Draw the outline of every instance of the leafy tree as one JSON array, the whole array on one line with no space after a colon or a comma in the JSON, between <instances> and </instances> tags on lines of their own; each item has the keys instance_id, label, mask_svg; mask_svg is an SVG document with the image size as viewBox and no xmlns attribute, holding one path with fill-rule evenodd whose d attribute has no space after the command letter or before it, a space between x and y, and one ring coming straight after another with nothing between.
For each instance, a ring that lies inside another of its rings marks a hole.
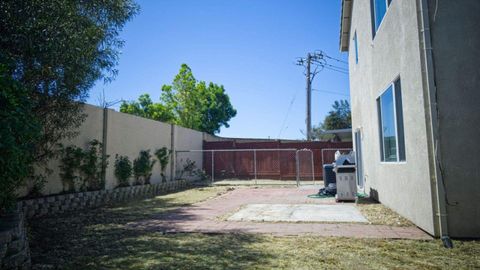
<instances>
[{"instance_id":1,"label":"leafy tree","mask_svg":"<svg viewBox=\"0 0 480 270\"><path fill-rule=\"evenodd\" d=\"M330 130L340 129L351 128L351 112L349 102L346 100L341 100L339 101L335 101L333 105L332 104L332 109L325 118L323 122L319 126L313 127L312 135L314 139L329 139L333 135L322 134L323 131Z\"/></svg>"},{"instance_id":2,"label":"leafy tree","mask_svg":"<svg viewBox=\"0 0 480 270\"><path fill-rule=\"evenodd\" d=\"M27 91L5 73L5 66L0 64L0 215L6 210L13 206L16 198L15 190L23 184L25 179L32 171L33 152L35 144L40 135L40 126L36 117L30 113L34 104L26 95Z\"/></svg>"},{"instance_id":3,"label":"leafy tree","mask_svg":"<svg viewBox=\"0 0 480 270\"><path fill-rule=\"evenodd\" d=\"M98 79L111 80L117 73L115 69L118 59L119 49L123 43L118 37L119 32L127 21L137 12L138 6L131 0L94 0L86 1L64 0L52 0L48 1L38 0L22 1L6 0L0 2L0 61L13 64L7 67L7 75L25 88L25 98L31 101L32 106L29 110L31 114L36 116L41 127L41 135L33 152L33 161L44 164L55 154L57 142L76 135L76 130L85 118L82 108L82 103L88 95L88 91Z\"/></svg>"},{"instance_id":4,"label":"leafy tree","mask_svg":"<svg viewBox=\"0 0 480 270\"><path fill-rule=\"evenodd\" d=\"M159 103L153 103L148 94L141 95L137 101L131 102L125 102L120 106L120 111L160 121L173 123L185 127L206 132L212 134L219 132L222 126L229 127L228 121L236 115L236 111L231 104L228 96L225 91L224 87L210 82L208 85L203 81L197 81L188 65L182 64L179 72L174 79L172 85L162 85L162 92Z\"/></svg>"},{"instance_id":5,"label":"leafy tree","mask_svg":"<svg viewBox=\"0 0 480 270\"><path fill-rule=\"evenodd\" d=\"M122 112L131 114L146 118L164 122L172 122L174 118L172 111L164 106L163 104L159 103L153 103L149 95L148 94L144 94L139 97L138 101L128 102L123 102L120 107L120 111Z\"/></svg>"}]
</instances>

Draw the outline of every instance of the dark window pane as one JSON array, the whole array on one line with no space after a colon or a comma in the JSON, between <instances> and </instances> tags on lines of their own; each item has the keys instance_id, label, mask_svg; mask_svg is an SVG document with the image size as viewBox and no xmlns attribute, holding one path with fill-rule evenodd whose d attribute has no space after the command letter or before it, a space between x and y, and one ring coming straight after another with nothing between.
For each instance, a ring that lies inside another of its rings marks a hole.
<instances>
[{"instance_id":1,"label":"dark window pane","mask_svg":"<svg viewBox=\"0 0 480 270\"><path fill-rule=\"evenodd\" d=\"M391 85L384 93L381 97L382 129L384 149L384 157L385 161L397 161L396 136L395 116L394 107L394 103L393 88Z\"/></svg>"},{"instance_id":2,"label":"dark window pane","mask_svg":"<svg viewBox=\"0 0 480 270\"><path fill-rule=\"evenodd\" d=\"M358 65L358 47L357 34L355 30L354 37L354 42L355 56L355 60Z\"/></svg>"},{"instance_id":3,"label":"dark window pane","mask_svg":"<svg viewBox=\"0 0 480 270\"><path fill-rule=\"evenodd\" d=\"M398 79L395 83L394 87L395 89L395 95L396 109L398 136L399 160L401 161L406 161L405 152L404 129L403 120L403 110L402 103L401 90L401 86L400 79Z\"/></svg>"},{"instance_id":4,"label":"dark window pane","mask_svg":"<svg viewBox=\"0 0 480 270\"><path fill-rule=\"evenodd\" d=\"M384 0L374 0L374 8L375 26L375 31L377 31L382 21L387 9L387 2Z\"/></svg>"},{"instance_id":5,"label":"dark window pane","mask_svg":"<svg viewBox=\"0 0 480 270\"><path fill-rule=\"evenodd\" d=\"M379 129L380 147L380 153L382 163L384 160L383 140L382 123L381 105L380 98L378 98L377 101L378 122Z\"/></svg>"}]
</instances>

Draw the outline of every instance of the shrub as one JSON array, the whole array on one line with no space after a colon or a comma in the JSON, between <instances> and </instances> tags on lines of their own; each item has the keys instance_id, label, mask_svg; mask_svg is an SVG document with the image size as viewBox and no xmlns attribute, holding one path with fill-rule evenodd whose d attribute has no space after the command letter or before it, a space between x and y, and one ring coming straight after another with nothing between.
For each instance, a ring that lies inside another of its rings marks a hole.
<instances>
[{"instance_id":1,"label":"shrub","mask_svg":"<svg viewBox=\"0 0 480 270\"><path fill-rule=\"evenodd\" d=\"M84 183L85 189L90 190L100 190L105 188L105 180L103 177L103 173L108 165L108 154L103 158L103 145L100 141L96 140L92 140L89 144L89 148L83 152L83 159L82 164L80 169L83 174L84 178Z\"/></svg>"},{"instance_id":2,"label":"shrub","mask_svg":"<svg viewBox=\"0 0 480 270\"><path fill-rule=\"evenodd\" d=\"M72 146L62 147L61 152L62 158L61 156L60 174L59 174L61 178L64 192L74 192L80 181L81 183L80 171L80 167L82 163L83 155L83 150L77 146L71 145Z\"/></svg>"},{"instance_id":3,"label":"shrub","mask_svg":"<svg viewBox=\"0 0 480 270\"><path fill-rule=\"evenodd\" d=\"M118 181L118 186L121 187L125 187L130 185L129 180L132 175L132 164L128 157L129 156L122 156L117 154L115 157L115 170L114 172L116 177Z\"/></svg>"},{"instance_id":4,"label":"shrub","mask_svg":"<svg viewBox=\"0 0 480 270\"><path fill-rule=\"evenodd\" d=\"M155 154L157 157L159 161L161 169L161 172L162 182L166 182L165 170L169 162L169 159L171 154L171 150L169 150L165 147L159 148L161 149L156 150Z\"/></svg>"},{"instance_id":5,"label":"shrub","mask_svg":"<svg viewBox=\"0 0 480 270\"><path fill-rule=\"evenodd\" d=\"M0 215L5 211L10 209L14 205L16 198L16 190L25 183L25 179L34 173L32 165L35 145L39 138L41 133L41 129L35 116L31 111L33 104L32 100L28 98L26 90L5 74L5 66L0 63L0 165Z\"/></svg>"},{"instance_id":6,"label":"shrub","mask_svg":"<svg viewBox=\"0 0 480 270\"><path fill-rule=\"evenodd\" d=\"M150 150L143 150L139 152L139 157L134 160L133 163L133 171L135 179L135 185L145 184L149 184L152 173L151 173L156 160L151 160L151 157Z\"/></svg>"},{"instance_id":7,"label":"shrub","mask_svg":"<svg viewBox=\"0 0 480 270\"><path fill-rule=\"evenodd\" d=\"M108 165L108 154L103 158L103 144L97 140L93 140L88 143L89 146L87 150L83 150L78 147L73 145L66 147L62 146L61 155L60 176L62 180L63 188L63 192L68 192L94 190L100 190L105 188L105 182L103 178L103 173Z\"/></svg>"}]
</instances>

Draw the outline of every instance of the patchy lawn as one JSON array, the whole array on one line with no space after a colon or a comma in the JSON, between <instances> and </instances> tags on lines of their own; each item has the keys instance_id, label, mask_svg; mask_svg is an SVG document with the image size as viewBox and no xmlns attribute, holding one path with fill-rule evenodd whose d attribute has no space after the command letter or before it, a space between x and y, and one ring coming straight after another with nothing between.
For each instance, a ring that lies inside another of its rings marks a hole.
<instances>
[{"instance_id":1,"label":"patchy lawn","mask_svg":"<svg viewBox=\"0 0 480 270\"><path fill-rule=\"evenodd\" d=\"M293 269L392 268L430 269L435 268L480 268L480 243L454 241L455 248L448 250L443 248L440 241L384 240L333 238L324 238L312 236L290 237L276 237L265 235L243 234L165 234L131 229L124 226L127 222L143 220L157 214L214 197L226 191L228 187L211 187L188 190L158 197L152 199L103 208L36 220L31 227L31 244L33 264L38 268L58 267L64 269L234 269L263 269L282 268Z\"/></svg>"},{"instance_id":2,"label":"patchy lawn","mask_svg":"<svg viewBox=\"0 0 480 270\"><path fill-rule=\"evenodd\" d=\"M364 216L368 219L371 224L380 225L384 225L404 227L415 226L413 223L406 219L387 207L371 199L367 198L358 198L356 206Z\"/></svg>"}]
</instances>

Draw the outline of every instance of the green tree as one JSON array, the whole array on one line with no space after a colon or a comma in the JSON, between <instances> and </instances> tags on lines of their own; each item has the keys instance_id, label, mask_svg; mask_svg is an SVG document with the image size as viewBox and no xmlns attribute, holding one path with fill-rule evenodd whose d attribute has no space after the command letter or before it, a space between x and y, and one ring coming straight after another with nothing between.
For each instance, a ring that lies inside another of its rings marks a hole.
<instances>
[{"instance_id":1,"label":"green tree","mask_svg":"<svg viewBox=\"0 0 480 270\"><path fill-rule=\"evenodd\" d=\"M118 37L119 32L127 21L137 12L138 6L131 0L93 0L87 1L65 0L34 0L26 1L6 0L0 2L0 60L5 63L15 63L9 66L6 73L26 90L25 95L32 103L31 114L36 116L40 123L42 131L33 153L34 161L45 164L48 159L54 156L57 143L62 139L76 136L76 130L85 118L82 108L82 103L88 95L88 91L98 79L111 80L117 72L115 68L118 61L119 49L123 43Z\"/></svg>"},{"instance_id":2,"label":"green tree","mask_svg":"<svg viewBox=\"0 0 480 270\"><path fill-rule=\"evenodd\" d=\"M332 135L322 134L323 131L330 130L340 129L351 128L351 112L349 102L346 100L342 100L336 101L332 104L332 109L325 118L324 121L317 126L314 126L312 131L313 139L331 139Z\"/></svg>"},{"instance_id":3,"label":"green tree","mask_svg":"<svg viewBox=\"0 0 480 270\"><path fill-rule=\"evenodd\" d=\"M120 107L120 111L122 112L131 114L146 118L164 122L173 122L174 116L172 110L166 107L160 103L153 103L149 95L148 94L144 94L139 97L138 101L127 102L123 102Z\"/></svg>"},{"instance_id":4,"label":"green tree","mask_svg":"<svg viewBox=\"0 0 480 270\"><path fill-rule=\"evenodd\" d=\"M206 132L212 134L219 132L222 126L229 127L228 121L236 115L236 111L231 104L229 97L226 93L224 87L211 82L207 85L205 81L197 81L193 75L192 70L186 64L182 64L179 72L175 77L171 85L162 85L162 92L159 103L153 103L148 94L144 94L139 97L138 101L128 102L123 102L120 108L121 112L129 113L143 117L160 121L173 123L185 127Z\"/></svg>"},{"instance_id":5,"label":"green tree","mask_svg":"<svg viewBox=\"0 0 480 270\"><path fill-rule=\"evenodd\" d=\"M0 64L0 215L6 210L13 206L16 198L15 192L24 182L26 178L32 171L33 152L35 144L39 137L41 129L37 118L31 112L33 105L33 101L27 98L27 91L16 82L6 73L5 66Z\"/></svg>"}]
</instances>

